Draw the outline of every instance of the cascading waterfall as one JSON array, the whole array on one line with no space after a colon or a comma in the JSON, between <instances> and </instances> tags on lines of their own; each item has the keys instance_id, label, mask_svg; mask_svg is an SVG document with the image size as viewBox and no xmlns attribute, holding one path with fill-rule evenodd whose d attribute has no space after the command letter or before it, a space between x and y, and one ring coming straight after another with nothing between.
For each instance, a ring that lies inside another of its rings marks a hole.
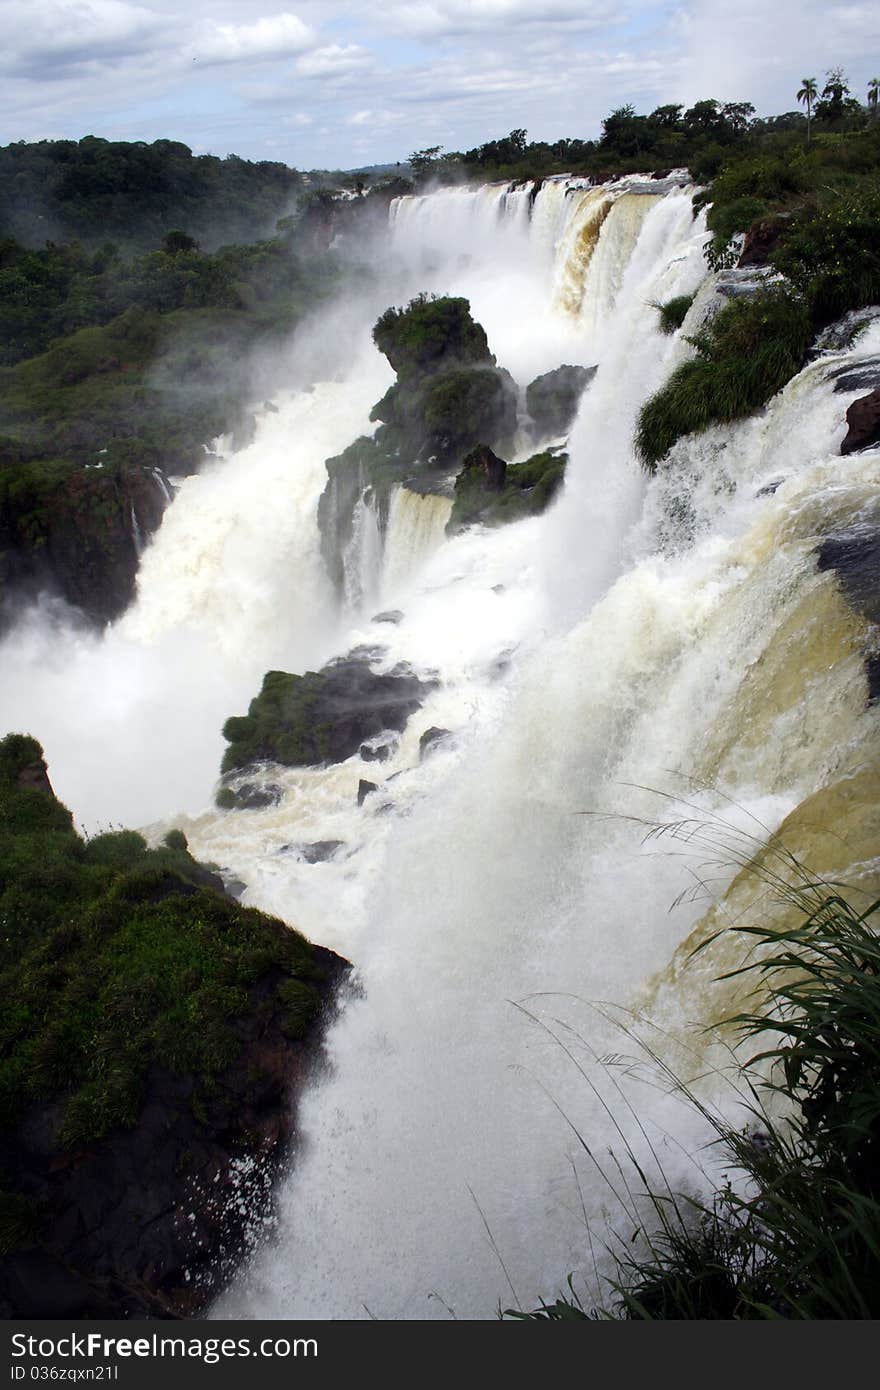
<instances>
[{"instance_id":1,"label":"cascading waterfall","mask_svg":"<svg viewBox=\"0 0 880 1390\"><path fill-rule=\"evenodd\" d=\"M130 516L132 539L136 554L140 556L143 550L143 540L141 530L133 502L130 505Z\"/></svg>"},{"instance_id":2,"label":"cascading waterfall","mask_svg":"<svg viewBox=\"0 0 880 1390\"><path fill-rule=\"evenodd\" d=\"M344 599L347 607L353 611L358 611L370 606L376 600L383 545L379 518L370 491L364 490L355 505L352 521L352 534L343 558L344 574Z\"/></svg>"},{"instance_id":3,"label":"cascading waterfall","mask_svg":"<svg viewBox=\"0 0 880 1390\"><path fill-rule=\"evenodd\" d=\"M572 1130L597 1154L622 1145L604 1104L651 1168L613 1067L580 1074L597 1057L634 1051L593 1000L637 1007L650 998L670 1032L724 1013L723 991L682 967L676 951L701 930L702 902L681 899L688 866L674 856L642 854L640 816L716 815L761 837L832 780L853 777L877 751L877 710L867 708L863 623L814 556L821 539L869 518L880 476L880 453L839 458L845 408L859 390L835 391L835 370L880 351L876 325L846 352L814 361L756 418L681 441L652 481L631 454L637 409L690 349L683 336L662 337L652 304L700 287L705 233L684 188L643 189L632 179L603 190L560 178L532 188L455 189L397 201L391 208L391 252L406 287L467 294L496 354L521 384L564 361L598 366L569 439L570 462L562 497L545 516L444 538L450 500L395 490L380 557L376 518L365 499L352 564L354 608L334 616L320 567L314 516L325 460L363 431L388 375L366 344L346 379L293 393L260 419L254 443L183 482L141 564L137 605L102 640L33 622L6 641L0 714L8 727L28 727L45 742L55 784L77 813L147 822L174 812L196 855L227 867L248 885L245 900L278 913L356 962L360 984L326 1038L327 1073L302 1101L296 1162L280 1190L277 1234L240 1273L216 1311L247 1317L492 1317L497 1307L554 1297L570 1271L587 1284L593 1275L585 1215L600 1229L613 1200ZM269 769L282 798L262 811L207 809L225 716L243 707L267 667L298 669L357 644L379 649L388 668L403 660L440 681L379 768L357 756L331 768ZM649 1085L628 1093L673 1185L706 1181L692 1158L707 1135L676 1099ZM704 1035L689 1036L691 1070L712 1065ZM373 621L373 600L400 608L399 622ZM418 740L431 726L448 733L424 758ZM361 808L355 795L361 776L383 783ZM317 864L303 850L317 839L337 847ZM736 866L717 869L720 906Z\"/></svg>"},{"instance_id":4,"label":"cascading waterfall","mask_svg":"<svg viewBox=\"0 0 880 1390\"><path fill-rule=\"evenodd\" d=\"M452 511L452 498L436 494L420 494L403 485L395 489L391 499L382 570L382 602L388 601L415 575L444 540L446 526Z\"/></svg>"}]
</instances>

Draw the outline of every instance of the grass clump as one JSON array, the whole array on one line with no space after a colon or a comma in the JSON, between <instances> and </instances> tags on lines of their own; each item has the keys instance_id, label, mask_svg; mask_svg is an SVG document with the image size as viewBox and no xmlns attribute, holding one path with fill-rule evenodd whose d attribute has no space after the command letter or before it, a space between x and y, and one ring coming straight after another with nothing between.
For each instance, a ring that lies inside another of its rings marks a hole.
<instances>
[{"instance_id":1,"label":"grass clump","mask_svg":"<svg viewBox=\"0 0 880 1390\"><path fill-rule=\"evenodd\" d=\"M98 1141L115 1128L136 1123L150 1066L158 1065L193 1077L196 1093L208 1091L238 1052L236 1021L258 1009L278 1009L291 1036L301 1037L320 1007L317 984L322 974L310 945L296 932L254 910L241 907L209 885L218 881L190 856L183 836L172 831L163 847L151 851L135 831L112 832L85 842L75 832L69 812L48 792L22 782L32 768L43 765L40 744L24 735L11 735L0 742L0 1064L0 1118L11 1129L32 1104L56 1100L60 1107L59 1144L72 1147Z\"/></svg>"},{"instance_id":2,"label":"grass clump","mask_svg":"<svg viewBox=\"0 0 880 1390\"><path fill-rule=\"evenodd\" d=\"M804 887L783 890L806 911L792 928L730 927L753 942L746 965L724 977L755 976L754 1006L719 1026L734 1030L747 1054L739 1069L747 1103L748 1124L737 1128L705 1105L651 1052L665 1085L701 1112L734 1176L706 1200L653 1187L631 1153L649 1201L650 1220L625 1212L636 1231L617 1254L609 1307L588 1308L574 1292L531 1313L509 1315L541 1319L609 1317L642 1320L721 1319L875 1319L880 1312L880 901L860 911L828 885L805 882Z\"/></svg>"},{"instance_id":3,"label":"grass clump","mask_svg":"<svg viewBox=\"0 0 880 1390\"><path fill-rule=\"evenodd\" d=\"M805 301L781 290L769 290L751 299L731 301L693 340L697 356L678 367L664 387L641 408L634 447L645 465L652 470L681 436L744 417L767 402L802 366L811 338L811 324Z\"/></svg>"},{"instance_id":4,"label":"grass clump","mask_svg":"<svg viewBox=\"0 0 880 1390\"><path fill-rule=\"evenodd\" d=\"M761 978L760 1008L729 1021L756 1048L743 1069L754 1099L751 1127L739 1131L709 1115L721 1146L748 1183L727 1188L687 1222L672 1216L669 1207L651 1258L626 1263L619 1289L622 1310L627 1317L706 1317L826 1319L860 1319L880 1316L880 939L880 901L859 914L844 898L829 892L797 927L777 933L761 928L735 928L754 938L762 954L745 968ZM761 1098L766 1091L780 1093L793 1109L788 1123L770 1120Z\"/></svg>"},{"instance_id":5,"label":"grass clump","mask_svg":"<svg viewBox=\"0 0 880 1390\"><path fill-rule=\"evenodd\" d=\"M695 295L686 295L676 296L656 306L659 313L659 323L661 330L664 334L670 335L680 329L694 300Z\"/></svg>"}]
</instances>

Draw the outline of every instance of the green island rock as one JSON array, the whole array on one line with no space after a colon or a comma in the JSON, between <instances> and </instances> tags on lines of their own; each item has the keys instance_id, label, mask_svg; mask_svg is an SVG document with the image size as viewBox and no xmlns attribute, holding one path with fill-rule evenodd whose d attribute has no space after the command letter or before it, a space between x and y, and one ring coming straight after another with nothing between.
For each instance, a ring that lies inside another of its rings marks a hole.
<instances>
[{"instance_id":1,"label":"green island rock","mask_svg":"<svg viewBox=\"0 0 880 1390\"><path fill-rule=\"evenodd\" d=\"M271 1208L272 1182L293 1134L296 1098L312 1063L321 1019L346 968L345 962L276 920L227 898L220 877L192 859L181 831L171 831L157 850L134 831L118 831L83 840L51 788L39 742L14 733L0 741L0 1308L3 1316L173 1316L194 1314L216 1293L246 1246L248 1221L265 1219Z\"/></svg>"},{"instance_id":2,"label":"green island rock","mask_svg":"<svg viewBox=\"0 0 880 1390\"><path fill-rule=\"evenodd\" d=\"M402 309L388 308L375 325L372 338L397 372L397 379L373 409L371 419L380 423L374 436L361 436L341 454L327 460L328 482L320 500L318 514L323 559L335 587L341 592L344 582L344 554L352 535L354 514L358 501L367 496L382 527L386 523L391 492L398 483L408 480L439 487L456 473L468 451L484 440L501 449L510 446L516 426L516 390L510 374L496 365L483 328L472 319L468 300L454 297L433 298L422 293Z\"/></svg>"},{"instance_id":3,"label":"green island rock","mask_svg":"<svg viewBox=\"0 0 880 1390\"><path fill-rule=\"evenodd\" d=\"M495 526L542 513L556 494L563 481L568 460L567 454L550 451L542 452L518 464L508 464L485 445L480 445L468 454L456 479L453 508L446 530L450 535L475 522Z\"/></svg>"},{"instance_id":4,"label":"green island rock","mask_svg":"<svg viewBox=\"0 0 880 1390\"><path fill-rule=\"evenodd\" d=\"M374 671L372 663L382 653L365 647L331 662L320 671L299 675L273 670L266 674L259 694L251 701L248 714L227 719L222 734L229 744L221 766L224 776L266 761L292 766L305 766L338 762L354 755L364 740L386 731L401 731L435 684L419 678L407 667L397 667L389 672ZM246 807L249 803L242 790L226 784L218 792L217 804L222 808Z\"/></svg>"}]
</instances>

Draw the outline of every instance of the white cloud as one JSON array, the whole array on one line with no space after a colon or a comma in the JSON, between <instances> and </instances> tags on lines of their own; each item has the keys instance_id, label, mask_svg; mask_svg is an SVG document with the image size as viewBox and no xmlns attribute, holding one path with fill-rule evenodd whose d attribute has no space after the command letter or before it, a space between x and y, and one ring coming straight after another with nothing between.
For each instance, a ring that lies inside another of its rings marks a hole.
<instances>
[{"instance_id":1,"label":"white cloud","mask_svg":"<svg viewBox=\"0 0 880 1390\"><path fill-rule=\"evenodd\" d=\"M382 22L399 32L421 38L444 37L482 31L500 32L507 26L554 27L589 29L626 17L620 8L604 0L546 0L399 0L383 9Z\"/></svg>"},{"instance_id":2,"label":"white cloud","mask_svg":"<svg viewBox=\"0 0 880 1390\"><path fill-rule=\"evenodd\" d=\"M32 0L5 0L0 11L0 49L3 67L26 75L55 76L58 69L119 58L140 51L160 41L164 23L160 16L148 9L118 0Z\"/></svg>"},{"instance_id":3,"label":"white cloud","mask_svg":"<svg viewBox=\"0 0 880 1390\"><path fill-rule=\"evenodd\" d=\"M188 56L205 63L230 63L280 58L300 53L314 46L317 40L314 32L295 15L286 12L273 16L260 18L249 24L206 24L188 49Z\"/></svg>"},{"instance_id":4,"label":"white cloud","mask_svg":"<svg viewBox=\"0 0 880 1390\"><path fill-rule=\"evenodd\" d=\"M365 109L357 112L348 117L347 123L353 126L388 127L398 123L405 118L402 112L387 110L375 110Z\"/></svg>"},{"instance_id":5,"label":"white cloud","mask_svg":"<svg viewBox=\"0 0 880 1390\"><path fill-rule=\"evenodd\" d=\"M307 127L313 124L314 118L310 115L304 112L297 112L286 115L282 117L282 124L291 127Z\"/></svg>"},{"instance_id":6,"label":"white cloud","mask_svg":"<svg viewBox=\"0 0 880 1390\"><path fill-rule=\"evenodd\" d=\"M690 0L678 18L678 31L683 42L682 80L677 99L689 102L711 95L725 100L741 98L751 100L765 113L796 109L796 92L804 74L822 78L827 68L840 64L849 72L853 89L864 100L863 80L873 75L868 69L878 63L877 10L836 0L775 0L771 9L764 0L737 0L735 7L723 0Z\"/></svg>"},{"instance_id":7,"label":"white cloud","mask_svg":"<svg viewBox=\"0 0 880 1390\"><path fill-rule=\"evenodd\" d=\"M368 66L371 61L370 55L361 45L353 44L343 45L333 44L316 48L297 59L295 70L298 75L309 78L325 78L343 75Z\"/></svg>"}]
</instances>

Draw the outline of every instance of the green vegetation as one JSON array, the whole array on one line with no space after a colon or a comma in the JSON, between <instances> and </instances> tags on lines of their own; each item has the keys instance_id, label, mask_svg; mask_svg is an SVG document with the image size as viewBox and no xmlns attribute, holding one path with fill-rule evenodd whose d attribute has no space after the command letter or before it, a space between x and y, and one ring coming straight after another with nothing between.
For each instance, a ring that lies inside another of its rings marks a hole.
<instances>
[{"instance_id":1,"label":"green vegetation","mask_svg":"<svg viewBox=\"0 0 880 1390\"><path fill-rule=\"evenodd\" d=\"M225 752L221 770L224 774L240 767L267 760L294 765L320 764L330 755L330 731L313 720L323 686L320 673L308 672L301 676L271 670L265 674L260 693L252 702L247 716L232 716L224 723L223 736L230 745Z\"/></svg>"},{"instance_id":2,"label":"green vegetation","mask_svg":"<svg viewBox=\"0 0 880 1390\"><path fill-rule=\"evenodd\" d=\"M318 514L323 560L338 591L344 584L344 553L352 534L354 509L366 493L380 521L385 520L393 486L428 469L447 476L459 467L468 450L486 440L506 448L516 427L516 392L511 376L496 366L483 328L473 320L467 298L419 294L403 308L389 307L376 323L372 338L397 373L397 379L371 411L371 419L380 423L374 437L361 436L340 455L327 460L328 483L320 500Z\"/></svg>"},{"instance_id":3,"label":"green vegetation","mask_svg":"<svg viewBox=\"0 0 880 1390\"><path fill-rule=\"evenodd\" d=\"M309 238L291 221L281 236L246 246L227 246L208 256L189 235L174 229L163 236L161 248L124 260L113 245L89 253L77 244L30 250L10 241L0 244L0 592L4 583L49 584L102 622L118 615L130 596L136 564L130 535L133 510L145 536L158 524L162 509L151 468L173 474L193 472L211 438L240 429L253 387L246 365L255 348L271 349L282 342L309 309L339 286L339 272L331 257L298 249ZM83 542L83 560L77 559L76 540Z\"/></svg>"},{"instance_id":4,"label":"green vegetation","mask_svg":"<svg viewBox=\"0 0 880 1390\"><path fill-rule=\"evenodd\" d=\"M680 295L655 306L658 310L661 331L668 335L674 334L681 327L694 300L695 295Z\"/></svg>"},{"instance_id":5,"label":"green vegetation","mask_svg":"<svg viewBox=\"0 0 880 1390\"><path fill-rule=\"evenodd\" d=\"M373 342L386 357L397 374L400 383L411 383L451 365L496 365L483 328L471 318L469 300L447 296L439 297L423 294L417 296L403 309L391 307L378 319L373 331Z\"/></svg>"},{"instance_id":6,"label":"green vegetation","mask_svg":"<svg viewBox=\"0 0 880 1390\"><path fill-rule=\"evenodd\" d=\"M447 527L449 535L476 521L489 526L504 524L542 513L558 491L564 478L569 455L562 453L542 452L521 463L497 469L496 476L487 475L483 456L492 452L477 448L466 458L462 470L456 479L454 505ZM503 461L495 459L495 464L500 465Z\"/></svg>"},{"instance_id":7,"label":"green vegetation","mask_svg":"<svg viewBox=\"0 0 880 1390\"><path fill-rule=\"evenodd\" d=\"M265 674L260 693L251 701L247 715L228 718L222 732L229 745L222 762L223 775L266 760L294 767L341 761L355 754L363 740L388 729L401 730L433 685L419 680L405 668L382 674L373 671L366 656L355 651L350 657L337 659L319 671L297 675L274 670ZM217 802L223 809L239 803L229 788L221 788Z\"/></svg>"},{"instance_id":8,"label":"green vegetation","mask_svg":"<svg viewBox=\"0 0 880 1390\"><path fill-rule=\"evenodd\" d=\"M734 265L740 253L734 237L746 232L746 263L767 263L785 277L784 283L762 292L748 303L730 303L693 341L698 356L677 369L665 386L643 407L637 427L636 448L643 461L652 469L680 436L741 417L763 404L803 367L812 336L844 313L880 301L880 131L876 123L866 126L844 93L839 102L841 73L833 71L815 111L818 129L808 144L789 131L742 140L725 155L710 185L695 197L696 207L708 205L707 222L713 237L706 250L711 267Z\"/></svg>"},{"instance_id":9,"label":"green vegetation","mask_svg":"<svg viewBox=\"0 0 880 1390\"><path fill-rule=\"evenodd\" d=\"M321 972L310 946L298 933L256 911L240 907L217 891L220 881L191 857L181 832L171 832L162 848L150 850L140 834L124 830L83 841L75 832L69 812L50 794L38 742L20 734L0 741L0 1072L0 1114L6 1127L14 1126L32 1104L54 1100L60 1107L59 1143L72 1147L98 1141L116 1127L136 1123L149 1069L156 1064L195 1079L194 1103L207 1094L238 1053L235 1020L256 1010L281 1010L291 1037L300 1037L318 1009ZM0 1239L30 1218L14 1196L0 1200Z\"/></svg>"},{"instance_id":10,"label":"green vegetation","mask_svg":"<svg viewBox=\"0 0 880 1390\"><path fill-rule=\"evenodd\" d=\"M94 249L111 239L135 250L155 246L169 229L180 228L189 236L215 247L225 242L256 240L270 233L279 218L290 212L303 185L302 176L282 163L250 162L237 157L193 156L187 145L171 140L125 143L87 136L82 139L14 143L0 148L0 185L15 195L4 200L0 217L0 238L11 237L34 247L53 241L80 241Z\"/></svg>"},{"instance_id":11,"label":"green vegetation","mask_svg":"<svg viewBox=\"0 0 880 1390\"><path fill-rule=\"evenodd\" d=\"M724 1022L751 1052L740 1068L751 1119L745 1128L735 1128L705 1106L658 1062L665 1083L685 1096L716 1134L716 1146L735 1168L738 1178L707 1200L648 1190L653 1227L637 1216L632 1219L646 1254L631 1253L640 1242L628 1239L611 1286L613 1308L590 1310L573 1294L526 1316L542 1319L617 1317L636 1319L868 1319L880 1316L880 981L880 901L860 912L826 884L807 883L797 892L806 916L791 930L734 927L754 943L749 963L736 973L758 975L757 1008Z\"/></svg>"},{"instance_id":12,"label":"green vegetation","mask_svg":"<svg viewBox=\"0 0 880 1390\"><path fill-rule=\"evenodd\" d=\"M804 303L781 291L768 291L749 300L731 301L693 340L698 355L678 367L664 387L647 402L640 414L635 443L639 455L648 467L654 468L681 435L706 429L709 425L741 418L765 403L801 367L812 333Z\"/></svg>"}]
</instances>

